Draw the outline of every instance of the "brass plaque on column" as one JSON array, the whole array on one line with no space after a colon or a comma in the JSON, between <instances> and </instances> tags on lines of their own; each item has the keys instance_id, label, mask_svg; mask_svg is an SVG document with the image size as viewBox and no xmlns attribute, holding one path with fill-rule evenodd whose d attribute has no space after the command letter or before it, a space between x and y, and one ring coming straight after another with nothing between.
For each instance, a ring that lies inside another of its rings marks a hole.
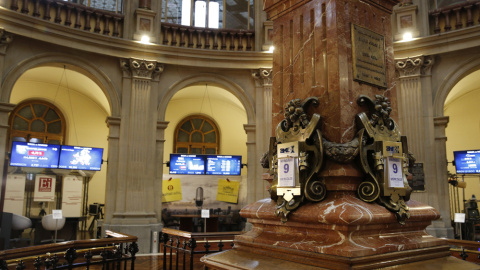
<instances>
[{"instance_id":1,"label":"brass plaque on column","mask_svg":"<svg viewBox=\"0 0 480 270\"><path fill-rule=\"evenodd\" d=\"M387 88L385 61L385 47L384 36L383 36L368 29L352 24L351 28L352 36L353 71L354 80L357 81L366 83L383 88Z\"/></svg>"}]
</instances>

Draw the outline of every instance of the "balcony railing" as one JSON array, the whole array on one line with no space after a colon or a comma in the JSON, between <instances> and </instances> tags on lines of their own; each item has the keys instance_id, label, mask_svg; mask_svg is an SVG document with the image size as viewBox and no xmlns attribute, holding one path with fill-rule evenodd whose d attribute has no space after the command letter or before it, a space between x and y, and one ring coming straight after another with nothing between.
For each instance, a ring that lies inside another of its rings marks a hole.
<instances>
[{"instance_id":1,"label":"balcony railing","mask_svg":"<svg viewBox=\"0 0 480 270\"><path fill-rule=\"evenodd\" d=\"M104 269L134 269L135 256L138 251L137 241L137 237L110 231L106 231L107 238L99 239L71 241L52 244L34 246L23 248L5 250L0 252L0 270L17 269L34 269L38 270L43 269L88 269L92 266L99 265Z\"/></svg>"},{"instance_id":2,"label":"balcony railing","mask_svg":"<svg viewBox=\"0 0 480 270\"><path fill-rule=\"evenodd\" d=\"M193 27L167 23L162 23L161 25L162 37L163 35L162 41L163 45L178 47L203 49L210 50L248 51L254 50L253 44L254 40L254 30L222 29L214 29Z\"/></svg>"},{"instance_id":3,"label":"balcony railing","mask_svg":"<svg viewBox=\"0 0 480 270\"><path fill-rule=\"evenodd\" d=\"M116 37L122 37L122 27L124 18L123 14L108 11L94 8L71 2L59 0L11 0L10 9L16 11L59 24L67 27L79 29L90 32Z\"/></svg>"},{"instance_id":4,"label":"balcony railing","mask_svg":"<svg viewBox=\"0 0 480 270\"><path fill-rule=\"evenodd\" d=\"M429 18L431 27L431 31L436 34L469 27L480 24L480 0L471 0L439 9L436 9L429 12Z\"/></svg>"}]
</instances>

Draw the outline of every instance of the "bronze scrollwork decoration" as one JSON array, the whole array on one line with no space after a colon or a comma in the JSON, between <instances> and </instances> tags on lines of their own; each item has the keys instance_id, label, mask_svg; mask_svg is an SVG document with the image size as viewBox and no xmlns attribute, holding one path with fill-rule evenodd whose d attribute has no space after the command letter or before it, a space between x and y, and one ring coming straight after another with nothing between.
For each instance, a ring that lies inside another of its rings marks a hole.
<instances>
[{"instance_id":1,"label":"bronze scrollwork decoration","mask_svg":"<svg viewBox=\"0 0 480 270\"><path fill-rule=\"evenodd\" d=\"M399 223L404 224L406 219L410 218L409 209L405 202L409 200L412 189L409 186L406 177L408 173L408 166L414 162L413 158L408 152L408 147L406 137L401 135L396 123L390 117L391 109L389 99L383 96L376 95L376 100L372 101L369 97L361 95L356 102L361 106L368 106L370 117L365 113L357 114L356 119L357 125L360 129L358 133L358 137L360 142L360 160L361 166L366 175L365 179L359 186L357 190L357 194L359 198L366 202L371 202L376 201L395 214Z\"/></svg>"},{"instance_id":2,"label":"bronze scrollwork decoration","mask_svg":"<svg viewBox=\"0 0 480 270\"><path fill-rule=\"evenodd\" d=\"M288 214L297 208L306 200L313 202L318 202L323 200L326 195L326 188L324 184L317 175L321 168L323 163L323 155L322 136L320 132L320 114L313 114L310 118L306 112L309 106L313 106L317 107L319 103L317 98L314 97L303 100L297 99L292 100L286 105L285 112L285 119L279 123L276 129L276 137L271 139L269 155L270 171L273 173L274 177L270 190L272 200L276 201L277 205L276 215L281 217L282 221L286 223Z\"/></svg>"},{"instance_id":3,"label":"bronze scrollwork decoration","mask_svg":"<svg viewBox=\"0 0 480 270\"><path fill-rule=\"evenodd\" d=\"M320 129L320 115L315 113L308 115L307 111L310 106L319 107L318 98L312 97L304 100L296 99L289 101L285 108L285 119L279 123L276 129L276 136L271 138L269 151L264 157L262 162L264 167L269 167L273 180L269 190L271 197L277 204L275 214L281 217L283 223L287 221L288 214L296 209L304 202L319 202L325 199L327 191L324 181L319 175L325 158L338 163L350 163L357 157L366 176L357 188L357 194L360 199L366 202L377 202L395 214L399 223L404 224L409 217L409 209L405 202L409 200L412 190L407 183L408 166L413 164L415 160L409 152L406 137L401 135L396 123L390 116L392 109L388 98L380 95L375 96L375 102L366 96L361 95L357 100L358 105L368 107L369 111L356 114L356 123L359 130L356 137L351 141L343 144L331 142L322 137Z\"/></svg>"}]
</instances>

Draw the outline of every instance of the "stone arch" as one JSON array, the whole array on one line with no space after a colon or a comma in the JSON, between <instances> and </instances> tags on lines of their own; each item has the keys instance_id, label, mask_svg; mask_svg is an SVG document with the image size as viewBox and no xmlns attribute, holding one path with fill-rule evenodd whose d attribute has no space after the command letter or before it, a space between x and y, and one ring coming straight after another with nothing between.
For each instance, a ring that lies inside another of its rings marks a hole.
<instances>
[{"instance_id":1,"label":"stone arch","mask_svg":"<svg viewBox=\"0 0 480 270\"><path fill-rule=\"evenodd\" d=\"M196 83L214 83L220 86L231 93L240 100L247 114L248 124L255 123L255 108L253 99L248 95L246 93L240 86L224 76L206 73L199 73L183 79L173 84L167 91L163 98L160 102L158 109L158 121L165 121L165 114L168 104L173 96L179 91L188 86L192 85Z\"/></svg>"},{"instance_id":2,"label":"stone arch","mask_svg":"<svg viewBox=\"0 0 480 270\"><path fill-rule=\"evenodd\" d=\"M80 73L88 77L98 85L105 95L110 105L111 116L119 116L121 111L120 106L120 99L111 80L105 73L90 62L86 61L82 58L62 53L44 53L31 58L25 59L17 64L14 68L7 73L2 84L2 92L0 96L0 101L3 102L8 103L14 86L18 79L27 71L36 67L48 66L69 65L69 69Z\"/></svg>"},{"instance_id":3,"label":"stone arch","mask_svg":"<svg viewBox=\"0 0 480 270\"><path fill-rule=\"evenodd\" d=\"M435 98L433 104L433 112L434 117L440 117L444 116L444 104L447 97L450 92L457 83L471 73L479 69L480 69L480 59L476 58L477 59L471 59L462 64L459 64L457 69L452 72L448 74L442 82L437 92L436 93Z\"/></svg>"}]
</instances>

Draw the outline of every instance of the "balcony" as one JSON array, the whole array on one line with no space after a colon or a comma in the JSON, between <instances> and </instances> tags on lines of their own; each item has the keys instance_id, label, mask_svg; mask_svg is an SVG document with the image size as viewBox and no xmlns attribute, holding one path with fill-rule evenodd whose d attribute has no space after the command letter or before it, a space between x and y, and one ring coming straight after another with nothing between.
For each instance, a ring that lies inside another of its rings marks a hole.
<instances>
[{"instance_id":1,"label":"balcony","mask_svg":"<svg viewBox=\"0 0 480 270\"><path fill-rule=\"evenodd\" d=\"M432 34L437 34L466 28L474 26L480 24L480 0L471 0L438 9L432 10L429 12L430 32Z\"/></svg>"}]
</instances>

